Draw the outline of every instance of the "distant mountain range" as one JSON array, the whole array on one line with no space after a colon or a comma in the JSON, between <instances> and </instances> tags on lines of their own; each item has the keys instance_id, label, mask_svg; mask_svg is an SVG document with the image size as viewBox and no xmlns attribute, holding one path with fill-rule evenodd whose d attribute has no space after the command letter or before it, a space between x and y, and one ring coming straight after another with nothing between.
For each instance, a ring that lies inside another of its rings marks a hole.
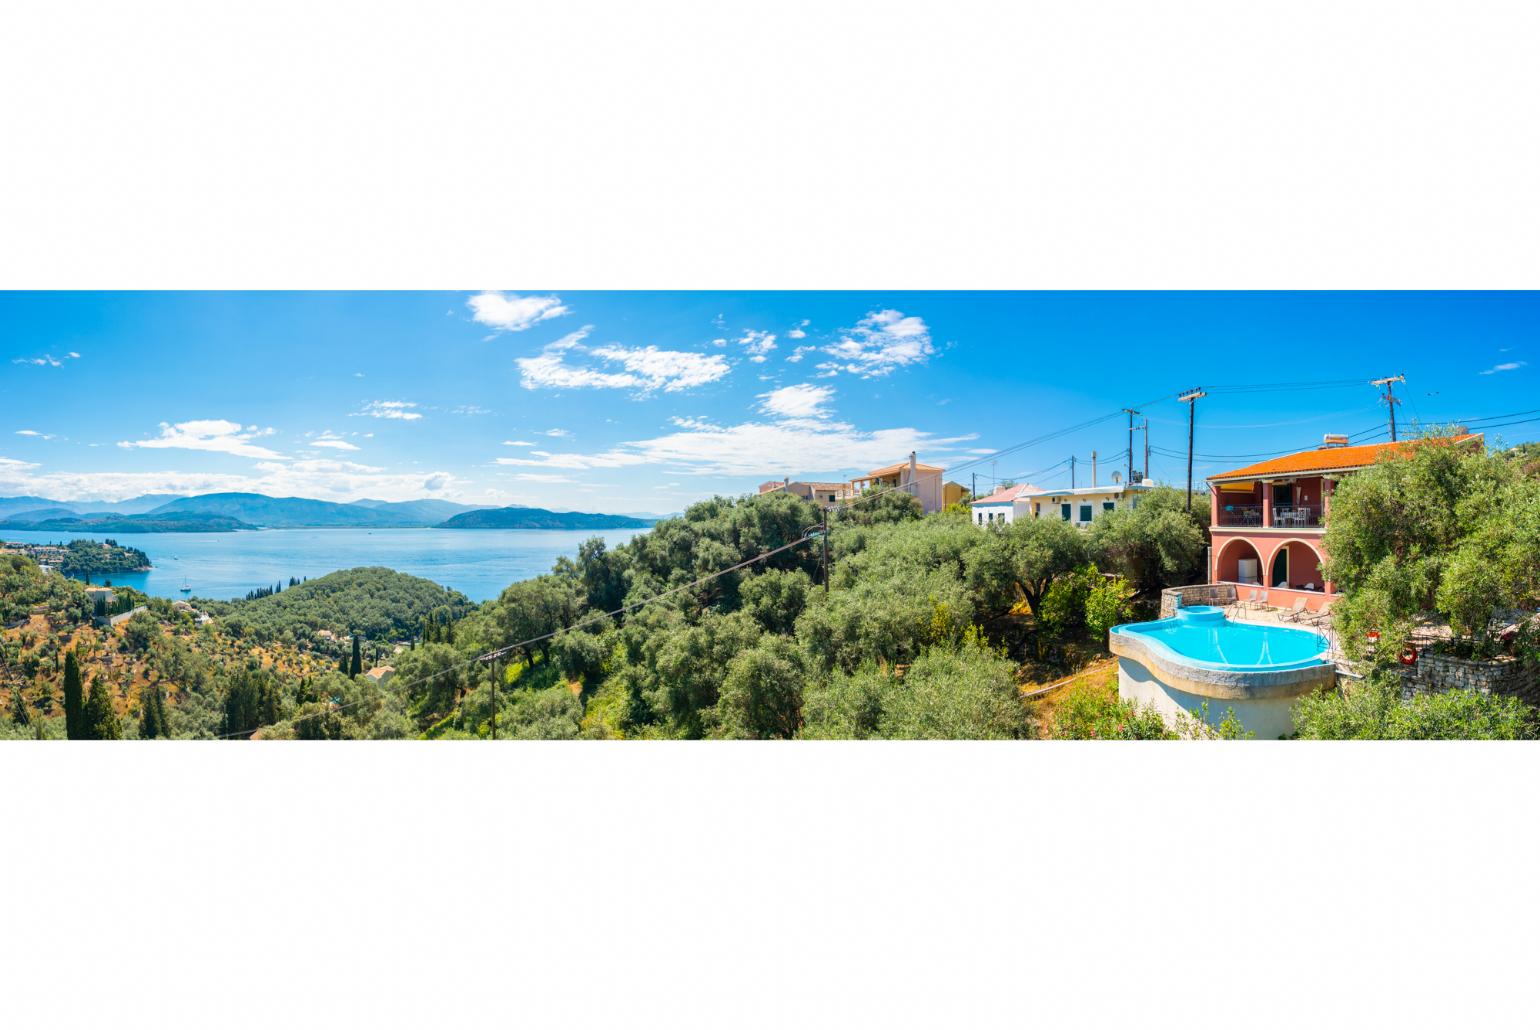
<instances>
[{"instance_id":1,"label":"distant mountain range","mask_svg":"<svg viewBox=\"0 0 1540 1030\"><path fill-rule=\"evenodd\" d=\"M145 495L119 502L66 502L31 496L0 498L0 529L86 533L177 532L222 532L268 528L490 528L569 529L646 528L656 519L577 512L559 512L541 508L476 506L435 499L395 502L368 499L343 503L304 498L276 498L254 493L216 493L195 496Z\"/></svg>"}]
</instances>

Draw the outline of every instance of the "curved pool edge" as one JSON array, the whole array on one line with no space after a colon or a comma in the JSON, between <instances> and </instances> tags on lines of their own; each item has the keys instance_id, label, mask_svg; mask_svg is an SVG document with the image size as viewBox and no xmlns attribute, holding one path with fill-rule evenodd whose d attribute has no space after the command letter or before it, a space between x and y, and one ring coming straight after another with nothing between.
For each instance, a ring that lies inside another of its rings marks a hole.
<instances>
[{"instance_id":1,"label":"curved pool edge","mask_svg":"<svg viewBox=\"0 0 1540 1030\"><path fill-rule=\"evenodd\" d=\"M1199 697L1225 701L1251 701L1292 699L1335 685L1335 666L1324 661L1302 666L1296 664L1279 668L1244 666L1225 668L1184 658L1163 644L1148 639L1135 632L1117 632L1124 627L1115 627L1109 635L1109 648L1116 657L1137 662L1159 678L1162 684Z\"/></svg>"}]
</instances>

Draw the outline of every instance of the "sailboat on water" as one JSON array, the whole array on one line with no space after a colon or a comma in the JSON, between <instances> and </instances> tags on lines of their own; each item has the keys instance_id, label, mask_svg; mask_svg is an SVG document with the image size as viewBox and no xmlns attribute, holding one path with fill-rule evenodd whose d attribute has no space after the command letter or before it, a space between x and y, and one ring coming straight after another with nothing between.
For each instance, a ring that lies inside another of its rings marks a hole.
<instances>
[{"instance_id":1,"label":"sailboat on water","mask_svg":"<svg viewBox=\"0 0 1540 1030\"><path fill-rule=\"evenodd\" d=\"M183 595L190 594L192 588L184 576L184 580L179 589Z\"/></svg>"}]
</instances>

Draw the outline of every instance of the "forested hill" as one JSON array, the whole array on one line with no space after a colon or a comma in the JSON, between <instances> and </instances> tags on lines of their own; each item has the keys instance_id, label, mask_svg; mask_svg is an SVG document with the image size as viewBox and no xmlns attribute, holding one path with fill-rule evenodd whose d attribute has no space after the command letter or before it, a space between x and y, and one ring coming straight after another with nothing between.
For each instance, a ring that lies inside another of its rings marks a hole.
<instances>
[{"instance_id":1,"label":"forested hill","mask_svg":"<svg viewBox=\"0 0 1540 1030\"><path fill-rule=\"evenodd\" d=\"M409 638L420 632L424 618L442 608L457 619L473 607L467 597L430 581L380 567L367 567L335 572L250 601L200 602L210 613L221 616L228 631L262 640L303 640L324 629L340 636L353 632L372 641Z\"/></svg>"},{"instance_id":2,"label":"forested hill","mask_svg":"<svg viewBox=\"0 0 1540 1030\"><path fill-rule=\"evenodd\" d=\"M0 521L0 529L73 533L149 533L172 532L228 532L258 528L233 517L195 512L171 511L157 514L123 515L104 513L77 515L56 512L24 513Z\"/></svg>"},{"instance_id":3,"label":"forested hill","mask_svg":"<svg viewBox=\"0 0 1540 1030\"><path fill-rule=\"evenodd\" d=\"M169 513L195 513L224 516L265 528L332 527L371 527L390 528L430 524L417 519L387 510L383 511L367 507L305 498L275 498L253 493L223 493L181 498L155 509L151 514L157 516Z\"/></svg>"},{"instance_id":4,"label":"forested hill","mask_svg":"<svg viewBox=\"0 0 1540 1030\"><path fill-rule=\"evenodd\" d=\"M647 528L653 525L652 521L628 516L578 512L557 512L539 508L507 507L466 512L444 521L438 528L449 529L592 529Z\"/></svg>"}]
</instances>

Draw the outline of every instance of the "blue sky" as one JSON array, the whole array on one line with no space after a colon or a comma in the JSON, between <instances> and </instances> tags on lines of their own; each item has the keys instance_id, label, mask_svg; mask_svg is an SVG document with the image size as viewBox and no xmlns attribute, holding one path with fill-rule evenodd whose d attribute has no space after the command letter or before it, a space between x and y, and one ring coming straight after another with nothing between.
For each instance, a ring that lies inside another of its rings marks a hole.
<instances>
[{"instance_id":1,"label":"blue sky","mask_svg":"<svg viewBox=\"0 0 1540 1030\"><path fill-rule=\"evenodd\" d=\"M1198 407L1198 475L1246 464L1256 454L1314 446L1327 431L1384 440L1385 408L1368 379L1404 372L1402 424L1495 416L1489 435L1513 443L1537 438L1540 293L918 293L914 292L646 293L521 290L403 293L0 293L0 496L28 493L69 500L236 489L331 499L432 497L600 511L670 512L711 493L738 493L782 475L841 479L917 452L965 484L1032 474L1039 486L1067 484L1072 454L1085 484L1092 450L1120 469L1127 440L1125 415L989 460L986 455L1138 404L1149 421L1153 477L1175 483L1185 478L1186 409L1171 398L1189 386L1211 391Z\"/></svg>"}]
</instances>

